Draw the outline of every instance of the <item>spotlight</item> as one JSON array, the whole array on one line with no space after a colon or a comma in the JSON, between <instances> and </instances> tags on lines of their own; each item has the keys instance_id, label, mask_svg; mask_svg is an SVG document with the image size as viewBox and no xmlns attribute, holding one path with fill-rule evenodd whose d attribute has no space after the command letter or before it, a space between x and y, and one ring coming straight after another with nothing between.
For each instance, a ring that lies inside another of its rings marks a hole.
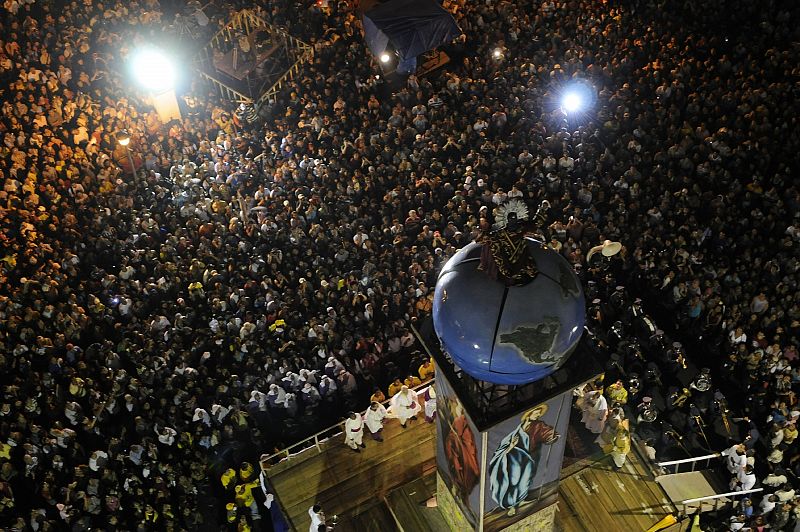
<instances>
[{"instance_id":1,"label":"spotlight","mask_svg":"<svg viewBox=\"0 0 800 532\"><path fill-rule=\"evenodd\" d=\"M138 51L134 55L131 62L131 71L136 80L145 88L157 92L162 92L167 91L173 88L175 82L176 74L174 66L172 62L165 54L158 50L153 48L149 48Z\"/></svg>"},{"instance_id":2,"label":"spotlight","mask_svg":"<svg viewBox=\"0 0 800 532\"><path fill-rule=\"evenodd\" d=\"M583 99L579 93L575 92L568 92L563 96L562 101L562 106L566 112L573 113L579 111L584 107L584 103Z\"/></svg>"},{"instance_id":3,"label":"spotlight","mask_svg":"<svg viewBox=\"0 0 800 532\"><path fill-rule=\"evenodd\" d=\"M595 89L591 84L584 80L577 80L571 82L556 92L556 101L555 106L560 107L561 111L567 115L580 116L588 112L596 101Z\"/></svg>"},{"instance_id":4,"label":"spotlight","mask_svg":"<svg viewBox=\"0 0 800 532\"><path fill-rule=\"evenodd\" d=\"M380 61L383 63L387 63L391 60L391 56L387 53L385 52L383 53L382 53L380 57Z\"/></svg>"},{"instance_id":5,"label":"spotlight","mask_svg":"<svg viewBox=\"0 0 800 532\"><path fill-rule=\"evenodd\" d=\"M495 59L501 59L503 56L503 49L498 47L493 50L492 54Z\"/></svg>"}]
</instances>

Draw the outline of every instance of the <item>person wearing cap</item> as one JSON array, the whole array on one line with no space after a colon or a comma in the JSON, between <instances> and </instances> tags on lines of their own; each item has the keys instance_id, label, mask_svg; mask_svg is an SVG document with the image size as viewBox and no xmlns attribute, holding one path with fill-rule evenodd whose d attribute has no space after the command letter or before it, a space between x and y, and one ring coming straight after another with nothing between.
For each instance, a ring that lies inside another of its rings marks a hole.
<instances>
[{"instance_id":1,"label":"person wearing cap","mask_svg":"<svg viewBox=\"0 0 800 532\"><path fill-rule=\"evenodd\" d=\"M344 424L345 442L354 452L360 452L358 447L365 448L365 444L363 444L363 434L364 422L362 416L358 413L350 411Z\"/></svg>"},{"instance_id":2,"label":"person wearing cap","mask_svg":"<svg viewBox=\"0 0 800 532\"><path fill-rule=\"evenodd\" d=\"M402 427L406 428L406 423L409 419L416 420L416 415L421 408L418 399L417 393L406 385L402 385L400 391L392 397L390 409L392 414L400 421Z\"/></svg>"},{"instance_id":3,"label":"person wearing cap","mask_svg":"<svg viewBox=\"0 0 800 532\"><path fill-rule=\"evenodd\" d=\"M383 439L381 434L383 427L383 421L387 414L385 407L378 402L373 401L370 406L366 411L364 415L364 421L373 439L382 443Z\"/></svg>"}]
</instances>

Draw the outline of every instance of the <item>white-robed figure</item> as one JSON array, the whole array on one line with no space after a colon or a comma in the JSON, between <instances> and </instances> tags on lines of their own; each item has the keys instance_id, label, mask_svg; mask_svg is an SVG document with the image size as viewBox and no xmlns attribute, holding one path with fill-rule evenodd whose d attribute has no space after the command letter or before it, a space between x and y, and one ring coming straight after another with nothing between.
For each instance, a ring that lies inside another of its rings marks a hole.
<instances>
[{"instance_id":1,"label":"white-robed figure","mask_svg":"<svg viewBox=\"0 0 800 532\"><path fill-rule=\"evenodd\" d=\"M397 418L400 422L402 427L406 428L406 423L408 419L416 419L416 415L420 409L417 393L404 384L400 391L391 399L390 410L393 416Z\"/></svg>"},{"instance_id":2,"label":"white-robed figure","mask_svg":"<svg viewBox=\"0 0 800 532\"><path fill-rule=\"evenodd\" d=\"M433 386L429 386L423 395L424 405L424 410L425 420L430 423L432 423L436 415L437 404L436 401L436 394Z\"/></svg>"},{"instance_id":3,"label":"white-robed figure","mask_svg":"<svg viewBox=\"0 0 800 532\"><path fill-rule=\"evenodd\" d=\"M345 442L354 452L361 452L358 448L359 446L363 448L366 446L363 443L363 432L364 422L362 417L359 413L353 412L349 412L348 417L345 421Z\"/></svg>"},{"instance_id":4,"label":"white-robed figure","mask_svg":"<svg viewBox=\"0 0 800 532\"><path fill-rule=\"evenodd\" d=\"M383 426L383 421L387 414L385 407L381 404L377 402L372 402L370 406L366 411L364 415L364 421L373 439L382 443L383 439L381 433Z\"/></svg>"},{"instance_id":5,"label":"white-robed figure","mask_svg":"<svg viewBox=\"0 0 800 532\"><path fill-rule=\"evenodd\" d=\"M594 434L599 434L603 432L608 414L608 406L607 401L601 390L597 390L586 393L583 398L581 423L582 421L588 430Z\"/></svg>"}]
</instances>

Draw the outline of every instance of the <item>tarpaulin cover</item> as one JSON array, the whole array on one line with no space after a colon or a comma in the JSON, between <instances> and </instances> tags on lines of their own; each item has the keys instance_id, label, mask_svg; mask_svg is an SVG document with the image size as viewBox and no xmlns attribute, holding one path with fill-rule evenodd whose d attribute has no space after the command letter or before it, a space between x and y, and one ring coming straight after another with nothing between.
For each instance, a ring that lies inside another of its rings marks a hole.
<instances>
[{"instance_id":1,"label":"tarpaulin cover","mask_svg":"<svg viewBox=\"0 0 800 532\"><path fill-rule=\"evenodd\" d=\"M427 51L449 42L461 34L460 29L451 15L434 0L393 0L378 5L365 12L362 19L367 44L374 55L379 55L385 51L388 44L400 55L401 60L414 58Z\"/></svg>"}]
</instances>

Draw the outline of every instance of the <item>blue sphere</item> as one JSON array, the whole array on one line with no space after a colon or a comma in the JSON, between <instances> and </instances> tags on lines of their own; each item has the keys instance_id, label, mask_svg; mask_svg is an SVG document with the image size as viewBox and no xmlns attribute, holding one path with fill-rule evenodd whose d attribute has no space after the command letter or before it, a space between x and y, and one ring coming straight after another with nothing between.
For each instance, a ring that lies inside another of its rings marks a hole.
<instances>
[{"instance_id":1,"label":"blue sphere","mask_svg":"<svg viewBox=\"0 0 800 532\"><path fill-rule=\"evenodd\" d=\"M456 364L475 379L499 384L518 385L537 381L553 373L565 362L580 340L585 324L585 302L581 283L568 262L559 253L528 237L525 242L539 272L531 282L520 286L509 286L491 278L479 269L482 245L473 242L460 250L445 264L438 278L433 305L433 322L443 350L450 355Z\"/></svg>"}]
</instances>

